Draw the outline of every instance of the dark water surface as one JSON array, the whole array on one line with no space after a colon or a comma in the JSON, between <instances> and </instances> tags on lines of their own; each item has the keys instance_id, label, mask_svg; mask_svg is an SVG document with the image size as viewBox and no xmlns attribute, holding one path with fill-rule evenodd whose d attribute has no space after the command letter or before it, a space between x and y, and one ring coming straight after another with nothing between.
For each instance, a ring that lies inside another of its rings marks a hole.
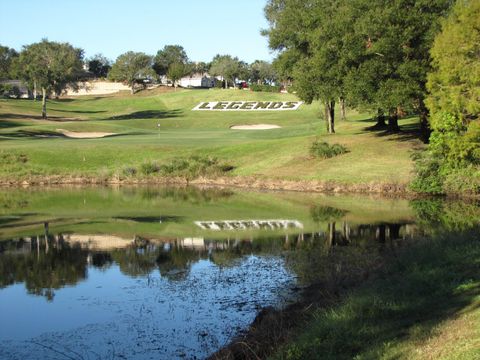
<instances>
[{"instance_id":1,"label":"dark water surface","mask_svg":"<svg viewBox=\"0 0 480 360\"><path fill-rule=\"evenodd\" d=\"M0 359L147 359L204 358L224 345L248 327L260 309L267 306L280 307L295 300L301 287L318 280L333 282L373 265L386 253L407 245L416 238L445 228L456 229L478 221L479 207L476 203L449 203L439 200L418 200L414 201L345 196L326 196L315 194L246 192L226 190L128 188L122 189L88 188L70 189L63 188L46 190L0 190Z\"/></svg>"}]
</instances>

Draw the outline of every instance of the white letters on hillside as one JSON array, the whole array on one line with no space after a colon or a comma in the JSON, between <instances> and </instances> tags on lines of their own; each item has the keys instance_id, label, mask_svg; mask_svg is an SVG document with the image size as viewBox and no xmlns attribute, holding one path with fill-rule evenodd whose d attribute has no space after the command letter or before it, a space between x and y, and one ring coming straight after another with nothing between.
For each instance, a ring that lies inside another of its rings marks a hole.
<instances>
[{"instance_id":1,"label":"white letters on hillside","mask_svg":"<svg viewBox=\"0 0 480 360\"><path fill-rule=\"evenodd\" d=\"M303 102L299 101L280 102L268 101L259 102L253 101L214 101L212 102L203 102L194 107L192 110L197 111L276 111L297 110Z\"/></svg>"}]
</instances>

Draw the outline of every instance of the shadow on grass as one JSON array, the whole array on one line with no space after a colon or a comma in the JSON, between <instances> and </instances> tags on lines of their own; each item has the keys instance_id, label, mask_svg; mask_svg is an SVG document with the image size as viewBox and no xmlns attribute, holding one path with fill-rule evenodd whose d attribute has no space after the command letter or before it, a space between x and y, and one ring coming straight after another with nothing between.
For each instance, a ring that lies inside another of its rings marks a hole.
<instances>
[{"instance_id":1,"label":"shadow on grass","mask_svg":"<svg viewBox=\"0 0 480 360\"><path fill-rule=\"evenodd\" d=\"M5 120L2 119L2 115L4 114L0 114L0 129L5 129L14 127L18 127L27 126L27 124L13 121Z\"/></svg>"},{"instance_id":2,"label":"shadow on grass","mask_svg":"<svg viewBox=\"0 0 480 360\"><path fill-rule=\"evenodd\" d=\"M162 216L158 217L148 216L142 216L138 217L114 217L114 219L131 221L139 223L155 223L174 222L180 222L182 218L183 217L177 216Z\"/></svg>"},{"instance_id":3,"label":"shadow on grass","mask_svg":"<svg viewBox=\"0 0 480 360\"><path fill-rule=\"evenodd\" d=\"M57 138L63 138L67 139L68 137L60 133L52 131L35 131L19 130L19 131L8 133L0 133L0 136L3 137L3 140L8 140L8 138L21 139L34 139Z\"/></svg>"},{"instance_id":4,"label":"shadow on grass","mask_svg":"<svg viewBox=\"0 0 480 360\"><path fill-rule=\"evenodd\" d=\"M51 111L62 112L70 113L87 114L93 114L104 113L108 111L104 110L91 111L87 110L65 110L53 109L52 107Z\"/></svg>"},{"instance_id":5,"label":"shadow on grass","mask_svg":"<svg viewBox=\"0 0 480 360\"><path fill-rule=\"evenodd\" d=\"M376 123L373 125L365 128L362 130L373 133L378 137L382 137L391 136L391 141L402 141L421 140L420 123L413 123L402 125L400 119L399 124L399 131L390 131L387 126L378 126ZM374 119L368 119L368 122L374 122ZM367 120L363 120L361 121L367 122Z\"/></svg>"},{"instance_id":6,"label":"shadow on grass","mask_svg":"<svg viewBox=\"0 0 480 360\"><path fill-rule=\"evenodd\" d=\"M144 119L156 119L173 118L181 116L183 112L179 109L172 110L149 110L139 111L121 115L113 116L106 120L121 120Z\"/></svg>"},{"instance_id":7,"label":"shadow on grass","mask_svg":"<svg viewBox=\"0 0 480 360\"><path fill-rule=\"evenodd\" d=\"M436 327L444 321L462 313L473 304L480 293L480 269L477 262L480 257L480 241L477 228L461 233L453 233L433 239L422 240L411 244L386 259L386 266L377 276L364 286L350 293L340 305L331 308L317 310L314 315L314 319L297 342L288 345L281 351L285 354L290 354L289 359L318 358L318 354L322 354L322 359L383 358L407 358L412 345L421 344L436 335Z\"/></svg>"},{"instance_id":8,"label":"shadow on grass","mask_svg":"<svg viewBox=\"0 0 480 360\"><path fill-rule=\"evenodd\" d=\"M0 114L0 119L3 123L3 120L43 120L59 122L64 122L76 120L80 120L78 119L61 117L57 116L50 116L52 115L47 116L47 119L43 119L40 115L24 114L2 113L4 114Z\"/></svg>"}]
</instances>

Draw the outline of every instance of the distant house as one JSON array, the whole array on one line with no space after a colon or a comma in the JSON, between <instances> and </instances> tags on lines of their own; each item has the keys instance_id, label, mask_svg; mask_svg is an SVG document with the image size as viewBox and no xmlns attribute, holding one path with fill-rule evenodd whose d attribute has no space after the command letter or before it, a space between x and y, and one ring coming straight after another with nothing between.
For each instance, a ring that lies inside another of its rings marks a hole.
<instances>
[{"instance_id":1,"label":"distant house","mask_svg":"<svg viewBox=\"0 0 480 360\"><path fill-rule=\"evenodd\" d=\"M0 82L0 88L2 92L0 95L10 97L29 98L33 98L33 94L28 88L23 81L19 80L4 80Z\"/></svg>"},{"instance_id":2,"label":"distant house","mask_svg":"<svg viewBox=\"0 0 480 360\"><path fill-rule=\"evenodd\" d=\"M196 73L182 78L178 81L178 85L182 87L189 88L210 88L215 86L215 83L216 79L212 77L211 78L208 74L204 74Z\"/></svg>"}]
</instances>

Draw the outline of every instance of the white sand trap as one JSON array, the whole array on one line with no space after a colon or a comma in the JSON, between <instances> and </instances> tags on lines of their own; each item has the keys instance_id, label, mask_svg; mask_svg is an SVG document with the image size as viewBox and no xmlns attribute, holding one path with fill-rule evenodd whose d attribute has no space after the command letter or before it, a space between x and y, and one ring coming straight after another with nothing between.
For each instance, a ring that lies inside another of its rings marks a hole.
<instances>
[{"instance_id":1,"label":"white sand trap","mask_svg":"<svg viewBox=\"0 0 480 360\"><path fill-rule=\"evenodd\" d=\"M230 127L230 129L237 130L261 130L276 129L281 128L281 127L277 125L267 124L254 124L252 125L235 125Z\"/></svg>"},{"instance_id":2,"label":"white sand trap","mask_svg":"<svg viewBox=\"0 0 480 360\"><path fill-rule=\"evenodd\" d=\"M57 131L70 138L102 138L108 136L115 135L116 133L96 132L75 132L62 129L56 129Z\"/></svg>"}]
</instances>

